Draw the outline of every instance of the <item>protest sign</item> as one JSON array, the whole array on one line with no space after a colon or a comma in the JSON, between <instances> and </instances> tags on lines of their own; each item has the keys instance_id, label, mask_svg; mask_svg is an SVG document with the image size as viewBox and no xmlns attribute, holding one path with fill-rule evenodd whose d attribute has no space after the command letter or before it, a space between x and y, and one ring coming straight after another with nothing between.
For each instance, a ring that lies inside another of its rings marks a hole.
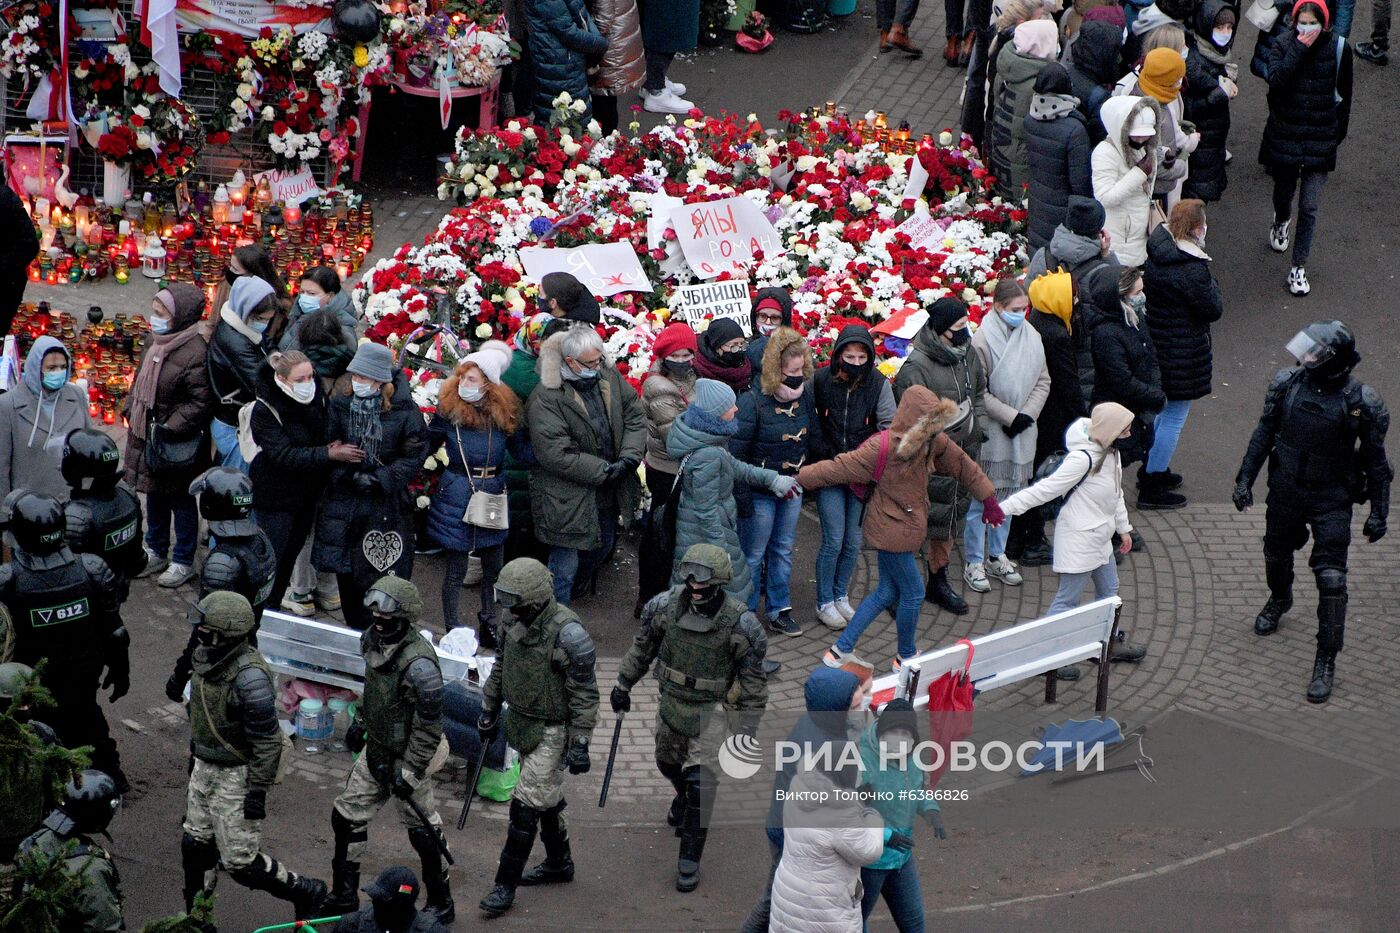
<instances>
[{"instance_id":1,"label":"protest sign","mask_svg":"<svg viewBox=\"0 0 1400 933\"><path fill-rule=\"evenodd\" d=\"M284 202L290 206L297 206L307 199L318 196L322 193L315 180L312 170L307 166L295 172L286 172L275 169L254 174L255 183L264 178L268 180L274 202Z\"/></svg>"},{"instance_id":2,"label":"protest sign","mask_svg":"<svg viewBox=\"0 0 1400 933\"><path fill-rule=\"evenodd\" d=\"M928 248L942 239L944 232L944 223L926 214L916 214L897 226L896 232L905 234L909 237L911 248Z\"/></svg>"},{"instance_id":3,"label":"protest sign","mask_svg":"<svg viewBox=\"0 0 1400 933\"><path fill-rule=\"evenodd\" d=\"M725 272L746 272L758 252L769 258L785 251L777 232L757 204L748 198L740 196L715 201L686 204L673 210L670 218L687 262L700 279L712 279Z\"/></svg>"},{"instance_id":4,"label":"protest sign","mask_svg":"<svg viewBox=\"0 0 1400 933\"><path fill-rule=\"evenodd\" d=\"M751 304L747 281L739 280L676 287L672 294L670 305L671 321L688 323L696 331L703 330L702 323L721 318L729 318L739 324L746 336L751 336Z\"/></svg>"},{"instance_id":5,"label":"protest sign","mask_svg":"<svg viewBox=\"0 0 1400 933\"><path fill-rule=\"evenodd\" d=\"M228 32L256 39L264 28L276 30L284 26L291 28L296 34L311 30L330 31L329 3L306 7L276 4L267 0L177 0L175 10L178 32L185 33L212 31Z\"/></svg>"},{"instance_id":6,"label":"protest sign","mask_svg":"<svg viewBox=\"0 0 1400 933\"><path fill-rule=\"evenodd\" d=\"M654 287L648 279L630 243L608 243L566 248L523 247L518 251L528 280L537 284L548 274L554 272L566 272L578 278L593 295L605 297L625 292L652 292Z\"/></svg>"}]
</instances>

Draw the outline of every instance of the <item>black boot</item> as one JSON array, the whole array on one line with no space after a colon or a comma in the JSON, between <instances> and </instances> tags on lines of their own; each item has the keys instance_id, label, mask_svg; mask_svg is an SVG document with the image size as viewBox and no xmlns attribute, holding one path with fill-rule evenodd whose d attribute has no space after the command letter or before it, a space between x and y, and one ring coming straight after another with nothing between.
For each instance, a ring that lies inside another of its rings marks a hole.
<instances>
[{"instance_id":1,"label":"black boot","mask_svg":"<svg viewBox=\"0 0 1400 933\"><path fill-rule=\"evenodd\" d=\"M215 842L203 842L188 833L183 833L181 841L181 854L184 879L183 891L186 913L190 912L193 908L195 897L200 893L209 889L208 874L216 868L219 860L219 853Z\"/></svg>"},{"instance_id":2,"label":"black boot","mask_svg":"<svg viewBox=\"0 0 1400 933\"><path fill-rule=\"evenodd\" d=\"M450 888L449 870L443 858L440 842L442 837L440 829L420 825L410 829L408 833L411 845L419 855L422 867L422 880L426 894L424 910L437 916L442 925L450 925L455 918L455 909Z\"/></svg>"},{"instance_id":3,"label":"black boot","mask_svg":"<svg viewBox=\"0 0 1400 933\"><path fill-rule=\"evenodd\" d=\"M1335 669L1336 652L1319 648L1316 654L1312 676L1307 691L1307 700L1311 703L1318 704L1326 702L1329 698L1332 691Z\"/></svg>"},{"instance_id":4,"label":"black boot","mask_svg":"<svg viewBox=\"0 0 1400 933\"><path fill-rule=\"evenodd\" d=\"M1115 662L1138 663L1145 657L1146 651L1144 647L1127 642L1126 632L1118 631L1115 636L1110 647L1109 660Z\"/></svg>"},{"instance_id":5,"label":"black boot","mask_svg":"<svg viewBox=\"0 0 1400 933\"><path fill-rule=\"evenodd\" d=\"M334 844L332 890L323 907L331 915L352 913L359 909L358 893L359 889L360 863L348 860L347 852L352 836L357 835L363 838L367 830L363 827L357 829L333 807L332 824L335 839Z\"/></svg>"},{"instance_id":6,"label":"black boot","mask_svg":"<svg viewBox=\"0 0 1400 933\"><path fill-rule=\"evenodd\" d=\"M950 586L947 577L947 571L946 567L929 574L926 583L926 601L934 603L947 611L956 615L966 615L969 611L968 603Z\"/></svg>"},{"instance_id":7,"label":"black boot","mask_svg":"<svg viewBox=\"0 0 1400 933\"><path fill-rule=\"evenodd\" d=\"M686 786L685 807L682 820L676 884L677 891L684 893L693 892L698 887L700 863L707 837L709 817L713 802L715 786L713 775L703 767L686 769Z\"/></svg>"},{"instance_id":8,"label":"black boot","mask_svg":"<svg viewBox=\"0 0 1400 933\"><path fill-rule=\"evenodd\" d=\"M519 884L523 886L568 883L574 879L575 867L572 860L567 828L562 818L562 811L566 805L562 800L557 806L541 814L540 825L540 836L546 852L546 859L522 876Z\"/></svg>"},{"instance_id":9,"label":"black boot","mask_svg":"<svg viewBox=\"0 0 1400 933\"><path fill-rule=\"evenodd\" d=\"M303 878L282 868L275 860L264 854L260 854L248 865L231 872L230 878L251 890L266 892L293 904L295 919L300 920L315 918L327 899L327 885L318 879Z\"/></svg>"},{"instance_id":10,"label":"black boot","mask_svg":"<svg viewBox=\"0 0 1400 933\"><path fill-rule=\"evenodd\" d=\"M480 903L480 909L489 918L499 917L512 907L516 890L533 846L539 819L539 811L524 805L519 800L512 800L507 840L503 848L493 888Z\"/></svg>"},{"instance_id":11,"label":"black boot","mask_svg":"<svg viewBox=\"0 0 1400 933\"><path fill-rule=\"evenodd\" d=\"M1186 506L1185 496L1166 490L1166 473L1148 473L1144 464L1138 471L1138 494L1136 506L1139 510L1174 510Z\"/></svg>"},{"instance_id":12,"label":"black boot","mask_svg":"<svg viewBox=\"0 0 1400 933\"><path fill-rule=\"evenodd\" d=\"M1256 617L1254 628L1256 635L1265 636L1273 633L1278 629L1281 619L1292 607L1291 589L1294 577L1292 555L1284 559L1265 558L1265 574L1270 596L1266 604Z\"/></svg>"},{"instance_id":13,"label":"black boot","mask_svg":"<svg viewBox=\"0 0 1400 933\"><path fill-rule=\"evenodd\" d=\"M1183 483L1183 478L1180 474L1167 470L1158 475L1164 491L1173 491L1179 488Z\"/></svg>"},{"instance_id":14,"label":"black boot","mask_svg":"<svg viewBox=\"0 0 1400 933\"><path fill-rule=\"evenodd\" d=\"M657 766L662 775L668 779L675 791L666 819L667 825L673 827L677 838L681 837L681 827L684 813L687 790L683 770L680 765L669 764L658 761Z\"/></svg>"}]
</instances>

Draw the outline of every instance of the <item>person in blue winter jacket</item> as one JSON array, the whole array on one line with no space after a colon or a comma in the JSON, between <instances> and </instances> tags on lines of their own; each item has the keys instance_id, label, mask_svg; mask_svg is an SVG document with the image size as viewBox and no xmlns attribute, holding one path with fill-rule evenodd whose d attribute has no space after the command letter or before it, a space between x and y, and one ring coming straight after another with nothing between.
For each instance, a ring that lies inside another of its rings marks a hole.
<instances>
[{"instance_id":1,"label":"person in blue winter jacket","mask_svg":"<svg viewBox=\"0 0 1400 933\"><path fill-rule=\"evenodd\" d=\"M533 0L525 5L528 35L528 47L533 79L532 111L535 122L547 125L556 97L566 92L576 101L583 101L585 108L582 117L587 122L591 107L588 77L588 58L600 58L607 51L608 41L593 22L584 0Z\"/></svg>"}]
</instances>

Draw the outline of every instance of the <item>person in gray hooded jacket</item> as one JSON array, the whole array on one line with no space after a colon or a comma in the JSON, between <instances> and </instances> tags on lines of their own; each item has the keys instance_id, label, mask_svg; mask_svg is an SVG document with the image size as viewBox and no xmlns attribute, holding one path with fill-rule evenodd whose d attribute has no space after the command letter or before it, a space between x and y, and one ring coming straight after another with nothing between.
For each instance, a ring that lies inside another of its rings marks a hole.
<instances>
[{"instance_id":1,"label":"person in gray hooded jacket","mask_svg":"<svg viewBox=\"0 0 1400 933\"><path fill-rule=\"evenodd\" d=\"M20 383L0 397L0 499L19 486L67 502L70 491L60 471L65 439L72 430L92 427L86 394L80 386L72 383L72 364L69 352L58 339L46 335L37 338L26 357Z\"/></svg>"}]
</instances>

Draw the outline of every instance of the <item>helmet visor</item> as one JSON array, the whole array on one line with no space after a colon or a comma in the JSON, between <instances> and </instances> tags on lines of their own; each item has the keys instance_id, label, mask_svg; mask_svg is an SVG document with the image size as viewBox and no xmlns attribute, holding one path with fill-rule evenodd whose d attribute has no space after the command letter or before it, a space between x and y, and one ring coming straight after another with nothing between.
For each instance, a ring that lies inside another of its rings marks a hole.
<instances>
[{"instance_id":1,"label":"helmet visor","mask_svg":"<svg viewBox=\"0 0 1400 933\"><path fill-rule=\"evenodd\" d=\"M386 616L392 616L398 613L402 605L399 600L382 590L375 589L370 591L366 594L363 605L366 609L376 614Z\"/></svg>"},{"instance_id":2,"label":"helmet visor","mask_svg":"<svg viewBox=\"0 0 1400 933\"><path fill-rule=\"evenodd\" d=\"M1317 340L1304 331L1299 331L1286 345L1287 351L1296 358L1301 365L1308 369L1313 369L1330 360L1336 353L1334 348Z\"/></svg>"},{"instance_id":3,"label":"helmet visor","mask_svg":"<svg viewBox=\"0 0 1400 933\"><path fill-rule=\"evenodd\" d=\"M523 600L521 594L502 589L498 582L495 587L495 594L496 600L504 609L511 609L521 604Z\"/></svg>"},{"instance_id":4,"label":"helmet visor","mask_svg":"<svg viewBox=\"0 0 1400 933\"><path fill-rule=\"evenodd\" d=\"M707 583L715 576L712 568L703 564L692 562L681 562L681 577L688 581L693 580L697 583Z\"/></svg>"}]
</instances>

